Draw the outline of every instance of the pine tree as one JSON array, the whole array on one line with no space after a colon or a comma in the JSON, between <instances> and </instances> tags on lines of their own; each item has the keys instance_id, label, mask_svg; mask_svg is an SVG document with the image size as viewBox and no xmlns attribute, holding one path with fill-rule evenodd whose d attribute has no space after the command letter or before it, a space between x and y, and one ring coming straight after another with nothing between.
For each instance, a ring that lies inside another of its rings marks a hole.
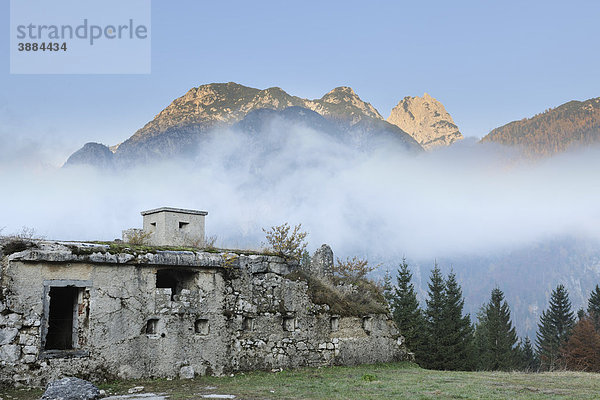
<instances>
[{"instance_id":1,"label":"pine tree","mask_svg":"<svg viewBox=\"0 0 600 400\"><path fill-rule=\"evenodd\" d=\"M481 337L481 361L478 367L485 370L512 370L519 368L519 355L517 343L518 340L515 329L510 319L510 310L503 293L499 288L494 288L491 293L491 298L489 303L485 305L478 326Z\"/></svg>"},{"instance_id":2,"label":"pine tree","mask_svg":"<svg viewBox=\"0 0 600 400\"><path fill-rule=\"evenodd\" d=\"M568 296L568 292L563 285L560 285L552 292L549 304L549 308L542 313L538 327L537 339L536 342L538 355L540 359L542 369L553 370L559 366L560 352L560 348L568 339L575 322L575 318L571 308L571 303Z\"/></svg>"},{"instance_id":3,"label":"pine tree","mask_svg":"<svg viewBox=\"0 0 600 400\"><path fill-rule=\"evenodd\" d=\"M445 301L443 315L443 325L446 332L441 341L444 364L444 369L451 370L462 370L471 369L470 354L473 333L469 315L463 315L464 301L462 295L462 291L456 280L455 274L451 272L445 282Z\"/></svg>"},{"instance_id":4,"label":"pine tree","mask_svg":"<svg viewBox=\"0 0 600 400\"><path fill-rule=\"evenodd\" d=\"M588 307L587 311L594 324L596 330L600 330L600 289L599 285L596 285L589 298L588 303Z\"/></svg>"},{"instance_id":5,"label":"pine tree","mask_svg":"<svg viewBox=\"0 0 600 400\"><path fill-rule=\"evenodd\" d=\"M486 317L485 310L485 305L483 305L477 313L476 321L474 328L474 333L473 346L475 355L473 358L473 369L478 370L484 370L490 363L488 359L489 355L487 351L487 338L485 332Z\"/></svg>"},{"instance_id":6,"label":"pine tree","mask_svg":"<svg viewBox=\"0 0 600 400\"><path fill-rule=\"evenodd\" d=\"M383 295L389 306L393 314L394 308L393 302L394 294L394 289L392 283L391 273L390 273L389 269L387 269L384 275L382 289L383 287Z\"/></svg>"},{"instance_id":7,"label":"pine tree","mask_svg":"<svg viewBox=\"0 0 600 400\"><path fill-rule=\"evenodd\" d=\"M591 372L600 372L600 335L595 328L592 320L586 316L579 321L573 329L572 334L561 350L563 359L567 368L571 370Z\"/></svg>"},{"instance_id":8,"label":"pine tree","mask_svg":"<svg viewBox=\"0 0 600 400\"><path fill-rule=\"evenodd\" d=\"M444 325L445 297L445 284L440 270L436 262L430 277L430 281L428 285L428 298L426 302L425 321L425 336L423 364L427 368L440 370L445 368L444 357L442 349L442 339L447 332Z\"/></svg>"},{"instance_id":9,"label":"pine tree","mask_svg":"<svg viewBox=\"0 0 600 400\"><path fill-rule=\"evenodd\" d=\"M535 372L539 370L539 360L534 350L531 342L529 338L530 337L526 337L524 342L520 345L521 360L521 364L520 369L527 372Z\"/></svg>"},{"instance_id":10,"label":"pine tree","mask_svg":"<svg viewBox=\"0 0 600 400\"><path fill-rule=\"evenodd\" d=\"M402 335L404 336L407 347L415 354L416 361L420 362L423 354L422 350L423 344L423 329L424 321L422 311L420 310L414 286L411 282L412 275L404 258L397 275L397 285L393 290L393 294L391 297L392 315Z\"/></svg>"}]
</instances>

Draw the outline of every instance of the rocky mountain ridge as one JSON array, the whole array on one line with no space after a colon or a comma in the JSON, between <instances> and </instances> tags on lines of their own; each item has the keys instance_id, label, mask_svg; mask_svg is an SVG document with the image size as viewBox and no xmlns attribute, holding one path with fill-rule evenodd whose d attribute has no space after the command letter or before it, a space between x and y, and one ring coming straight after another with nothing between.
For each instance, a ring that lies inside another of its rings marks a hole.
<instances>
[{"instance_id":1,"label":"rocky mountain ridge","mask_svg":"<svg viewBox=\"0 0 600 400\"><path fill-rule=\"evenodd\" d=\"M441 103L426 93L421 97L406 97L402 100L393 108L387 121L399 127L410 135L422 146L427 150L442 146L448 146L457 141L463 139L463 136L454 122L452 118Z\"/></svg>"},{"instance_id":2,"label":"rocky mountain ridge","mask_svg":"<svg viewBox=\"0 0 600 400\"><path fill-rule=\"evenodd\" d=\"M552 109L547 110L530 118L514 121L493 130L480 141L484 142L493 142L505 145L522 147L525 153L532 157L539 157L548 156L577 147L593 145L600 143L600 98L595 98L584 101L571 101Z\"/></svg>"},{"instance_id":3,"label":"rocky mountain ridge","mask_svg":"<svg viewBox=\"0 0 600 400\"><path fill-rule=\"evenodd\" d=\"M131 139L135 141L148 136L155 136L172 128L193 125L198 125L203 128L210 127L220 124L231 124L239 121L251 111L264 108L268 109L281 110L294 106L303 107L335 120L348 120L351 125L365 118L383 119L372 105L361 100L350 87L339 87L332 90L319 99L309 100L290 95L277 86L262 90L244 86L233 82L208 84L191 89L183 96L175 100L152 120L134 134Z\"/></svg>"},{"instance_id":4,"label":"rocky mountain ridge","mask_svg":"<svg viewBox=\"0 0 600 400\"><path fill-rule=\"evenodd\" d=\"M403 143L404 147L412 151L421 151L422 147L414 138L414 134L407 133L402 127L384 120L380 113L369 103L364 101L349 87L343 86L333 89L319 99L305 99L290 95L280 88L274 87L262 90L230 82L207 84L191 89L184 95L176 99L143 127L122 143L109 148L114 154L114 159L109 161L119 165L123 165L160 159L168 159L192 153L208 132L216 129L230 127L242 121L253 111L264 109L282 112L289 108L300 108L317 114L333 125L338 130L337 137L345 141L344 135L349 136L348 140L361 146L371 147L373 142L384 138ZM85 164L104 166L110 158L97 144L89 144L68 158L66 165ZM304 124L318 123L313 129L319 129L323 122L311 116ZM439 108L440 103L431 98L433 112ZM431 120L435 117L422 110L419 115ZM284 119L295 115L297 111L279 114ZM260 118L273 118L274 115L263 114ZM444 116L451 121L451 117L444 111ZM434 140L435 132L427 134Z\"/></svg>"}]
</instances>

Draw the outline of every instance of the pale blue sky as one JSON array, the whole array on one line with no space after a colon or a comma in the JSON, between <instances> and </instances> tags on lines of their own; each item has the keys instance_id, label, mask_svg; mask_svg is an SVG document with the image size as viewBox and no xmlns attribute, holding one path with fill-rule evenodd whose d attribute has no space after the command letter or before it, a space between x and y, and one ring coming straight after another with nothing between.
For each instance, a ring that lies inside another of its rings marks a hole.
<instances>
[{"instance_id":1,"label":"pale blue sky","mask_svg":"<svg viewBox=\"0 0 600 400\"><path fill-rule=\"evenodd\" d=\"M272 1L153 1L152 6L152 73L148 75L9 75L8 35L3 35L0 44L0 135L27 135L34 138L56 139L67 154L89 140L113 144L127 138L173 100L192 87L207 83L232 81L259 88L279 86L291 94L316 99L337 85L349 85L365 100L371 102L386 119L392 107L405 96L422 95L425 91L443 102L465 136L482 136L493 128L574 99L580 100L600 96L600 56L597 27L600 16L600 2L596 1L451 1L410 2L396 1L308 1L296 2ZM9 17L8 0L3 0L0 7L0 30L8 33Z\"/></svg>"}]
</instances>

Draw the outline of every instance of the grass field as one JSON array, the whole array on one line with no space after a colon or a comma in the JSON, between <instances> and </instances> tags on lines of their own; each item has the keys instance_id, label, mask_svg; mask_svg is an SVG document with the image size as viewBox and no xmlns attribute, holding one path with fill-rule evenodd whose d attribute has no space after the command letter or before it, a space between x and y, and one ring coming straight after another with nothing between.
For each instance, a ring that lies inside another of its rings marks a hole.
<instances>
[{"instance_id":1,"label":"grass field","mask_svg":"<svg viewBox=\"0 0 600 400\"><path fill-rule=\"evenodd\" d=\"M157 380L116 382L100 385L109 394L126 394L128 389L137 386L144 386L144 392L163 393L168 394L170 399L200 399L202 394L233 394L238 399L596 399L600 398L600 374L565 372L542 373L536 374L492 372L457 372L424 370L410 363L370 365L352 367L331 367L315 369L308 368L299 370L274 373L256 372L228 377L200 377L193 380ZM0 399L39 400L42 392L37 390L13 390L0 394Z\"/></svg>"}]
</instances>

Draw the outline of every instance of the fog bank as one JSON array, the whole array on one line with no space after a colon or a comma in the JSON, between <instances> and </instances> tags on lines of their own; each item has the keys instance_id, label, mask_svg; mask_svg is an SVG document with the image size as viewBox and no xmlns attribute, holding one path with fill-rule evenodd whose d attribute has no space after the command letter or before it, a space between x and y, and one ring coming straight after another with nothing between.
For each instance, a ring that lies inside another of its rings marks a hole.
<instances>
[{"instance_id":1,"label":"fog bank","mask_svg":"<svg viewBox=\"0 0 600 400\"><path fill-rule=\"evenodd\" d=\"M338 255L359 255L371 258L407 257L420 259L468 254L480 254L570 233L600 239L600 182L597 177L600 166L600 151L596 149L562 155L538 162L517 161L513 152L499 147L478 144L468 139L449 148L417 155L404 152L391 145L362 151L307 127L274 125L271 130L252 136L228 130L212 133L198 150L196 159L165 163L114 172L99 171L91 168L59 168L47 146L4 136L0 140L0 179L2 183L2 206L0 210L0 227L5 227L4 233L17 231L23 226L32 227L45 238L71 240L111 240L119 237L122 229L141 226L140 210L164 206L208 210L207 235L217 235L218 246L259 248L264 236L260 228L287 222L302 225L309 234L310 250L328 242Z\"/></svg>"}]
</instances>

